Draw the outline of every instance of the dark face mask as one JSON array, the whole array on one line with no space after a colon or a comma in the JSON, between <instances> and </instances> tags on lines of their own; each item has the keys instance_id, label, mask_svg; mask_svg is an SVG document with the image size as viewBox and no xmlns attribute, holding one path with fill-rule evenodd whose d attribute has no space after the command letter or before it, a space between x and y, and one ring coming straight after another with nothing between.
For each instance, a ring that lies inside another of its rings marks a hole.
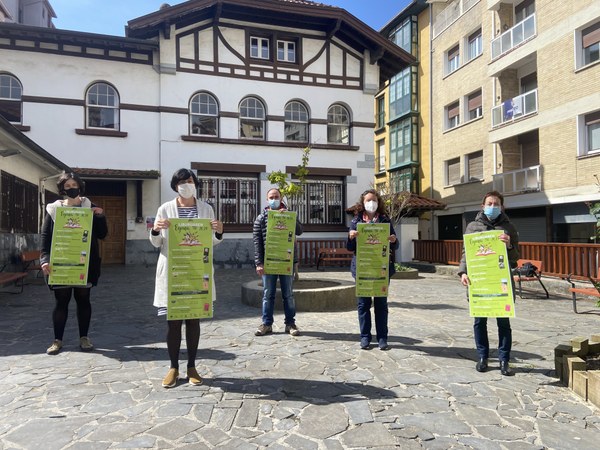
<instances>
[{"instance_id":1,"label":"dark face mask","mask_svg":"<svg viewBox=\"0 0 600 450\"><path fill-rule=\"evenodd\" d=\"M78 188L69 188L71 189L66 189L65 192L67 196L73 199L78 197L80 193L80 189Z\"/></svg>"}]
</instances>

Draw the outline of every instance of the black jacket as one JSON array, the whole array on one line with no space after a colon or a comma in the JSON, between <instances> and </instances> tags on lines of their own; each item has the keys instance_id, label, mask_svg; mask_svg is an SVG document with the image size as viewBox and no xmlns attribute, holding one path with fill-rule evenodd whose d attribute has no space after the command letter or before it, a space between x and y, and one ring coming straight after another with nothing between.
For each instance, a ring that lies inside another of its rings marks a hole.
<instances>
[{"instance_id":1,"label":"black jacket","mask_svg":"<svg viewBox=\"0 0 600 450\"><path fill-rule=\"evenodd\" d=\"M351 263L351 272L353 277L356 278L356 238L351 240L348 236L346 247L349 250L355 252ZM397 238L394 244L390 243L390 250L389 273L390 278L395 272L394 260L392 260L394 253L399 247L399 241ZM385 215L380 215L375 223L390 223L390 235L396 235L396 233L389 217ZM357 225L360 223L365 223L363 219L363 214L360 213L352 219L349 231L353 230L357 230Z\"/></svg>"},{"instance_id":2,"label":"black jacket","mask_svg":"<svg viewBox=\"0 0 600 450\"><path fill-rule=\"evenodd\" d=\"M90 247L90 259L88 269L88 282L96 287L101 271L101 260L98 239L104 239L108 233L108 227L105 215L99 215L93 214L93 220ZM46 214L42 227L41 235L42 241L42 245L40 259L41 264L50 263L50 254L54 222L50 214ZM93 203L91 207L97 207Z\"/></svg>"},{"instance_id":3,"label":"black jacket","mask_svg":"<svg viewBox=\"0 0 600 450\"><path fill-rule=\"evenodd\" d=\"M512 248L508 249L508 257L511 268L515 268L520 255L519 248L519 236L517 230L510 220L507 215L503 212L492 222L488 218L482 211L480 211L473 222L470 222L467 226L464 234L468 234L493 230L502 230L510 236L510 244ZM467 272L465 253L463 244L461 261L459 267L458 274L459 276Z\"/></svg>"}]
</instances>

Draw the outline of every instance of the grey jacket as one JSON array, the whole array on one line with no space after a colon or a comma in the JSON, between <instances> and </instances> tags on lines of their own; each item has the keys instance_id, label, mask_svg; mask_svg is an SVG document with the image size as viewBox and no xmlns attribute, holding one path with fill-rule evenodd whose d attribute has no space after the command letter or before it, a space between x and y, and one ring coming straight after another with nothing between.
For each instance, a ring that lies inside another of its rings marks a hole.
<instances>
[{"instance_id":1,"label":"grey jacket","mask_svg":"<svg viewBox=\"0 0 600 450\"><path fill-rule=\"evenodd\" d=\"M515 227L507 216L503 211L492 223L488 218L481 210L477 215L474 221L470 222L467 226L464 234L468 234L493 230L502 230L510 236L510 241L512 248L508 249L508 256L510 267L515 268L520 255L519 248L519 236ZM464 247L463 245L462 255L459 267L458 274L460 277L463 273L467 273L467 269L465 255Z\"/></svg>"}]
</instances>

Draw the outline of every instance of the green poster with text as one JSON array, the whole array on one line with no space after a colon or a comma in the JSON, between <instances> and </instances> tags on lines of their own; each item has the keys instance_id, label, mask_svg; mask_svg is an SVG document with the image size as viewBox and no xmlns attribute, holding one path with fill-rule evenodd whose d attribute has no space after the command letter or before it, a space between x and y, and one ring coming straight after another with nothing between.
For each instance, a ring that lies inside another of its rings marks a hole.
<instances>
[{"instance_id":1,"label":"green poster with text","mask_svg":"<svg viewBox=\"0 0 600 450\"><path fill-rule=\"evenodd\" d=\"M210 219L181 219L171 218L168 233L168 301L167 320L181 320L213 317L213 304L212 297L213 282L212 278L213 274L213 232Z\"/></svg>"},{"instance_id":2,"label":"green poster with text","mask_svg":"<svg viewBox=\"0 0 600 450\"><path fill-rule=\"evenodd\" d=\"M508 261L506 244L500 240L499 236L504 233L501 229L463 235L466 262L470 284L468 289L469 295L469 308L471 317L515 317L514 296L512 286L510 265Z\"/></svg>"},{"instance_id":3,"label":"green poster with text","mask_svg":"<svg viewBox=\"0 0 600 450\"><path fill-rule=\"evenodd\" d=\"M388 293L389 277L389 246L390 226L388 223L375 224L368 223L358 223L357 228L356 277L356 297L387 297Z\"/></svg>"},{"instance_id":4,"label":"green poster with text","mask_svg":"<svg viewBox=\"0 0 600 450\"><path fill-rule=\"evenodd\" d=\"M55 216L49 265L51 269L48 284L55 286L86 286L88 272L93 216L93 212L91 208L71 207L57 207Z\"/></svg>"},{"instance_id":5,"label":"green poster with text","mask_svg":"<svg viewBox=\"0 0 600 450\"><path fill-rule=\"evenodd\" d=\"M296 220L297 212L281 210L269 210L267 222L267 235L265 245L265 253L264 268L265 274L272 275L293 275L293 270L294 248L295 240Z\"/></svg>"}]
</instances>

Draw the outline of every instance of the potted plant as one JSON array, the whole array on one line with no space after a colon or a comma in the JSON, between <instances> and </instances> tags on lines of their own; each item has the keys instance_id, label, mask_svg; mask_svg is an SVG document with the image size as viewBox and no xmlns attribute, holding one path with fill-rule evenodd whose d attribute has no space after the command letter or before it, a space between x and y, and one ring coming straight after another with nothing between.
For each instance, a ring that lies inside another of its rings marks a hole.
<instances>
[{"instance_id":1,"label":"potted plant","mask_svg":"<svg viewBox=\"0 0 600 450\"><path fill-rule=\"evenodd\" d=\"M418 270L414 268L403 265L399 263L394 263L395 273L391 278L394 279L414 279L418 278Z\"/></svg>"}]
</instances>

